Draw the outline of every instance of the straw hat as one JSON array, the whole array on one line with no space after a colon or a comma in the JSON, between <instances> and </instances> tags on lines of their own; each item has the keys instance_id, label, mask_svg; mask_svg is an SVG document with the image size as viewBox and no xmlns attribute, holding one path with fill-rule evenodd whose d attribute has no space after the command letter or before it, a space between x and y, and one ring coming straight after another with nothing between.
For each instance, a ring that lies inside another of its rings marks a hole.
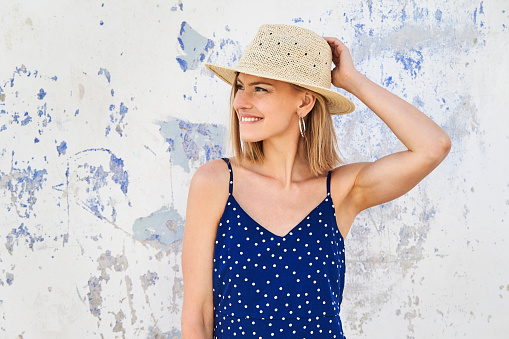
<instances>
[{"instance_id":1,"label":"straw hat","mask_svg":"<svg viewBox=\"0 0 509 339\"><path fill-rule=\"evenodd\" d=\"M326 98L331 114L346 114L354 111L355 105L345 96L330 89L331 85L331 76L332 54L329 44L321 37L312 31L299 27L287 25L262 25L256 35L240 59L236 68L227 67L206 63L205 66L221 79L231 85L235 78L237 72L292 83L320 94Z\"/></svg>"}]
</instances>

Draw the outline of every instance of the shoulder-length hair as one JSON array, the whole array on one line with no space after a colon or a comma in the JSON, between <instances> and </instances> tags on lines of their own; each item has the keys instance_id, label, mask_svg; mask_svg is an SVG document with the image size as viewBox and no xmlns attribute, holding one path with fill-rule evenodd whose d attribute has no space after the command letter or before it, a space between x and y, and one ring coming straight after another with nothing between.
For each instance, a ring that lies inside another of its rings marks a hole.
<instances>
[{"instance_id":1,"label":"shoulder-length hair","mask_svg":"<svg viewBox=\"0 0 509 339\"><path fill-rule=\"evenodd\" d=\"M304 146L310 170L316 176L325 173L343 163L338 154L337 141L331 115L324 97L319 94L299 86L294 85L298 90L311 92L316 98L315 104L311 111L304 118L306 129L305 128ZM247 160L257 162L263 162L264 157L262 141L254 142L243 142L240 137L239 122L238 116L234 108L233 103L237 90L237 77L236 76L232 86L230 98L230 125L229 142L234 155L240 162Z\"/></svg>"}]
</instances>

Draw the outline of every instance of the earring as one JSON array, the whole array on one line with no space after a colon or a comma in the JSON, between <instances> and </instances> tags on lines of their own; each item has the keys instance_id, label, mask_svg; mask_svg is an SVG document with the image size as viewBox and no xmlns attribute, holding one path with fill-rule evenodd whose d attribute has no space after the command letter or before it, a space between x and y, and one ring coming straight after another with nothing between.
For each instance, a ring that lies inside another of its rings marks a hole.
<instances>
[{"instance_id":1,"label":"earring","mask_svg":"<svg viewBox=\"0 0 509 339\"><path fill-rule=\"evenodd\" d=\"M301 116L299 120L299 125L300 133L303 138L305 138L305 134L306 128L304 120Z\"/></svg>"}]
</instances>

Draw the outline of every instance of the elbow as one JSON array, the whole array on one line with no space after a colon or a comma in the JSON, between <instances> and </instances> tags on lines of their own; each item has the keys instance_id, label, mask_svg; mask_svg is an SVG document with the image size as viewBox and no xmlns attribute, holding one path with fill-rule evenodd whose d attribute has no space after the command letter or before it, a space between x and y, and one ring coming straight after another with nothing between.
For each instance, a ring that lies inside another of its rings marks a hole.
<instances>
[{"instance_id":1,"label":"elbow","mask_svg":"<svg viewBox=\"0 0 509 339\"><path fill-rule=\"evenodd\" d=\"M181 333L182 339L205 339L212 338L213 334L214 319L210 315L206 316L197 310L192 312L188 311L184 308L182 312L181 321Z\"/></svg>"},{"instance_id":2,"label":"elbow","mask_svg":"<svg viewBox=\"0 0 509 339\"><path fill-rule=\"evenodd\" d=\"M190 336L190 332L192 331L193 327L192 323L189 318L185 316L185 312L184 311L181 317L181 334L182 338L189 338Z\"/></svg>"},{"instance_id":3,"label":"elbow","mask_svg":"<svg viewBox=\"0 0 509 339\"><path fill-rule=\"evenodd\" d=\"M188 338L192 338L192 331L193 327L186 321L183 320L185 319L181 319L181 338L184 339Z\"/></svg>"},{"instance_id":4,"label":"elbow","mask_svg":"<svg viewBox=\"0 0 509 339\"><path fill-rule=\"evenodd\" d=\"M444 132L440 136L434 139L432 144L430 145L428 154L428 158L437 165L443 161L449 153L451 148L451 140L449 136Z\"/></svg>"},{"instance_id":5,"label":"elbow","mask_svg":"<svg viewBox=\"0 0 509 339\"><path fill-rule=\"evenodd\" d=\"M182 339L206 338L210 338L213 336L206 336L207 330L204 324L194 320L195 319L189 319L181 318L181 333Z\"/></svg>"},{"instance_id":6,"label":"elbow","mask_svg":"<svg viewBox=\"0 0 509 339\"><path fill-rule=\"evenodd\" d=\"M439 152L441 155L443 160L446 156L447 156L451 149L451 140L449 136L444 132L442 137L439 140L439 144L438 149L439 147Z\"/></svg>"}]
</instances>

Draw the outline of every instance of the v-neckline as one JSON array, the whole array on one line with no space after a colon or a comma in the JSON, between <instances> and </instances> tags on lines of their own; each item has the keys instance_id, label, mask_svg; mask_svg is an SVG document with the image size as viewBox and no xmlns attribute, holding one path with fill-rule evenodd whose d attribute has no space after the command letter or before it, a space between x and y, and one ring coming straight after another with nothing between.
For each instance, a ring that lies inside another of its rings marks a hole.
<instances>
[{"instance_id":1,"label":"v-neckline","mask_svg":"<svg viewBox=\"0 0 509 339\"><path fill-rule=\"evenodd\" d=\"M323 204L328 201L329 198L330 200L330 194L327 194L325 198L317 205L313 208L311 210L304 218L293 227L284 235L279 235L274 233L264 226L262 225L247 213L244 209L238 202L233 195L232 193L229 197L229 200L232 199L240 210L253 222L258 226L260 227L265 231L269 233L273 236L279 238L285 238L290 235L293 231L309 218L312 213Z\"/></svg>"}]
</instances>

